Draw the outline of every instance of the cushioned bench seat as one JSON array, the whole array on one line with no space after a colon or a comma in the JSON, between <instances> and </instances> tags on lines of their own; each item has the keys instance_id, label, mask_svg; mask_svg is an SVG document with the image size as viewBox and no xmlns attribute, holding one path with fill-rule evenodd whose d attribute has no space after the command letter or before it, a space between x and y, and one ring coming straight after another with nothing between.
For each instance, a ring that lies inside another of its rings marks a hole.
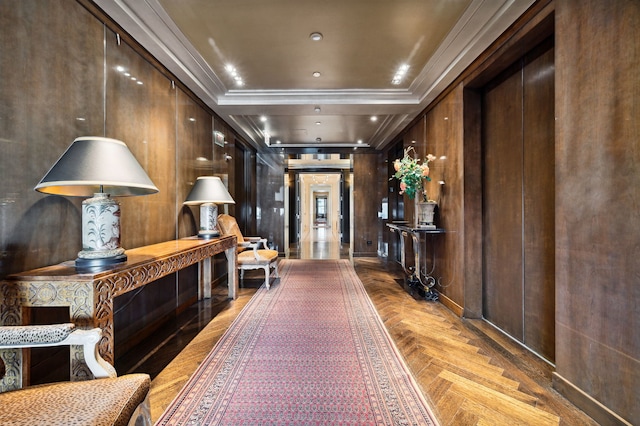
<instances>
[{"instance_id":1,"label":"cushioned bench seat","mask_svg":"<svg viewBox=\"0 0 640 426\"><path fill-rule=\"evenodd\" d=\"M0 394L0 425L40 425L44 426L59 425L128 425L137 408L145 399L150 387L150 377L146 374L130 374L119 377L91 380L79 382L63 382L30 387Z\"/></svg>"}]
</instances>

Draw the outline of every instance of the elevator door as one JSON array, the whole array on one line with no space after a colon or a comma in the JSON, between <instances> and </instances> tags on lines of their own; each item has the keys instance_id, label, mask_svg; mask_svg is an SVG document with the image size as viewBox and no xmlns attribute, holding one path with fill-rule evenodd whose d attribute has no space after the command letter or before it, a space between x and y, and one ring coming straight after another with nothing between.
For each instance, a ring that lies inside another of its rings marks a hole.
<instances>
[{"instance_id":1,"label":"elevator door","mask_svg":"<svg viewBox=\"0 0 640 426\"><path fill-rule=\"evenodd\" d=\"M548 360L554 361L555 353L554 180L554 65L553 46L548 42L526 56L507 72L493 81L485 88L483 100L483 161L484 165L483 200L483 239L484 243L483 314L485 319Z\"/></svg>"}]
</instances>

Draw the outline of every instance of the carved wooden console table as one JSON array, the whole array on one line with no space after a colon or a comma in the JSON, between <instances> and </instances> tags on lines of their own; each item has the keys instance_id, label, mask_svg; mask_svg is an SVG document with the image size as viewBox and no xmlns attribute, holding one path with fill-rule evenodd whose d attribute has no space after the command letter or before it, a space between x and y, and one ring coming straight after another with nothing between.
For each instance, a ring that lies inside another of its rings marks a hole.
<instances>
[{"instance_id":1,"label":"carved wooden console table","mask_svg":"<svg viewBox=\"0 0 640 426\"><path fill-rule=\"evenodd\" d=\"M92 273L77 273L73 261L12 275L0 284L0 325L23 325L24 307L47 307L58 306L69 307L71 322L82 328L101 327L103 333L99 346L100 355L113 365L114 359L113 303L114 298L175 272L197 263L199 267L199 282L198 297L202 299L211 296L211 257L224 251L228 262L229 297L235 299L238 291L237 262L236 256L237 240L236 236L225 236L207 240L193 237L156 244L126 251L127 261L110 269ZM0 352L7 370L4 380L0 384L0 389L7 390L22 387L22 359L20 350L5 350ZM92 376L84 361L81 347L73 346L71 350L71 380L77 380Z\"/></svg>"}]
</instances>

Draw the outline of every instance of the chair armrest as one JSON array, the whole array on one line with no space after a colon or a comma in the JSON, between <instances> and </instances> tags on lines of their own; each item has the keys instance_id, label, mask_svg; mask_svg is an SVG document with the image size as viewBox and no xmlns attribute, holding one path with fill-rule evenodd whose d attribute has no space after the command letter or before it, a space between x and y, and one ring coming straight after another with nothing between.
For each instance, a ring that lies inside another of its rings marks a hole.
<instances>
[{"instance_id":1,"label":"chair armrest","mask_svg":"<svg viewBox=\"0 0 640 426\"><path fill-rule=\"evenodd\" d=\"M252 242L250 246L253 250L255 259L259 259L258 250L263 249L267 249L267 239L265 238L259 238L256 242Z\"/></svg>"},{"instance_id":2,"label":"chair armrest","mask_svg":"<svg viewBox=\"0 0 640 426\"><path fill-rule=\"evenodd\" d=\"M243 235L244 240L251 242L257 242L261 240L262 238L258 236L244 237Z\"/></svg>"},{"instance_id":3,"label":"chair armrest","mask_svg":"<svg viewBox=\"0 0 640 426\"><path fill-rule=\"evenodd\" d=\"M10 349L75 345L83 346L83 351L86 364L96 378L117 377L115 369L100 356L97 347L102 332L100 328L95 328L90 330L76 329L74 324L66 323L67 324L22 326L0 326L0 349Z\"/></svg>"}]
</instances>

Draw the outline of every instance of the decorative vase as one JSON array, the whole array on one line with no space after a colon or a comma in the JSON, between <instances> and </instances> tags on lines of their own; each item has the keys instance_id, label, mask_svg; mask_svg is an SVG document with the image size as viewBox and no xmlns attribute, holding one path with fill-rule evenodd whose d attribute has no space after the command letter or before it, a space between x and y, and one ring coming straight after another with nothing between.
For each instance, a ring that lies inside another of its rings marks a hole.
<instances>
[{"instance_id":1,"label":"decorative vase","mask_svg":"<svg viewBox=\"0 0 640 426\"><path fill-rule=\"evenodd\" d=\"M436 229L434 222L434 218L435 208L438 204L434 201L428 201L424 202L416 202L416 212L415 216L417 219L416 227L420 228L429 229Z\"/></svg>"}]
</instances>

